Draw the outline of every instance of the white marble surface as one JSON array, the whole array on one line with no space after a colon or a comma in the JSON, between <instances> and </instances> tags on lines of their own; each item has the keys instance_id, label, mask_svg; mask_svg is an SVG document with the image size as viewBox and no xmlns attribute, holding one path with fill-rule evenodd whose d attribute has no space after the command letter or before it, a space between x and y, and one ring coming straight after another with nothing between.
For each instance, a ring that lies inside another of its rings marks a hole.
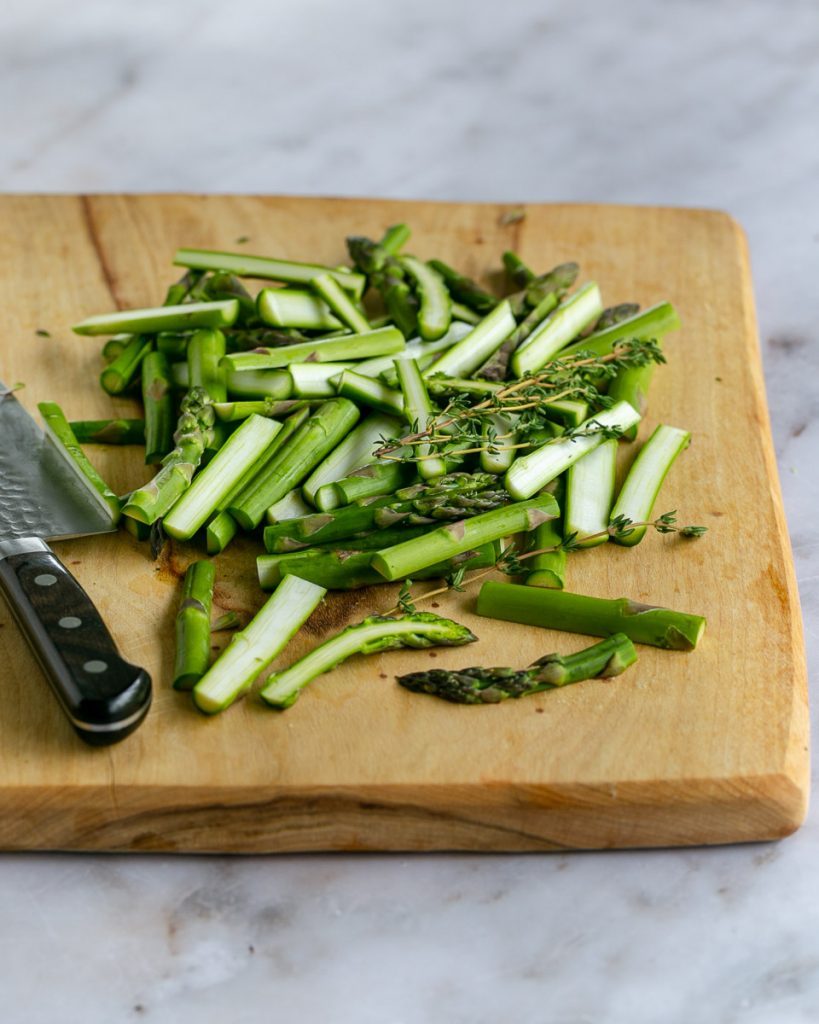
<instances>
[{"instance_id":1,"label":"white marble surface","mask_svg":"<svg viewBox=\"0 0 819 1024\"><path fill-rule=\"evenodd\" d=\"M800 579L810 660L816 666L819 554L817 518L819 255L819 9L814 0L689 0L454 2L218 0L32 0L4 6L0 35L0 188L7 190L224 190L506 200L591 200L709 206L730 210L749 231L773 426ZM704 850L539 856L166 858L19 855L0 857L0 1015L10 1024L115 1024L119 1022L434 1024L654 1024L799 1024L819 1019L819 828L813 814L799 834L779 844Z\"/></svg>"}]
</instances>

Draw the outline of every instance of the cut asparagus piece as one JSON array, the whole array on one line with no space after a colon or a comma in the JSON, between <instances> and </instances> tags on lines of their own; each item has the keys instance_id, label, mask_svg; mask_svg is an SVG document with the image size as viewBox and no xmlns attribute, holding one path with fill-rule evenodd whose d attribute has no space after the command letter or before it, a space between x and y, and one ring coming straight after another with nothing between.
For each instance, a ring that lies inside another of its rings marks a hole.
<instances>
[{"instance_id":1,"label":"cut asparagus piece","mask_svg":"<svg viewBox=\"0 0 819 1024\"><path fill-rule=\"evenodd\" d=\"M290 574L309 580L330 590L350 590L385 583L384 579L371 565L373 550L338 550L328 551L310 547L304 551L285 554L270 554L257 557L257 570L261 589L266 590L274 588L285 574ZM418 571L413 577L417 580L445 577L461 568L469 570L485 568L494 565L497 557L495 545L490 543Z\"/></svg>"},{"instance_id":2,"label":"cut asparagus piece","mask_svg":"<svg viewBox=\"0 0 819 1024\"><path fill-rule=\"evenodd\" d=\"M469 704L492 704L511 698L515 699L594 678L609 678L619 675L638 660L632 641L622 633L618 633L572 655L549 654L533 663L528 669L518 671L508 668L492 668L474 667L457 670L434 669L412 673L397 677L398 683L411 691L432 695L454 703Z\"/></svg>"},{"instance_id":3,"label":"cut asparagus piece","mask_svg":"<svg viewBox=\"0 0 819 1024\"><path fill-rule=\"evenodd\" d=\"M256 301L257 314L264 323L277 327L288 328L292 327L313 330L333 330L344 326L341 320L336 317L324 300L313 292L307 290L286 288L265 288L260 291Z\"/></svg>"},{"instance_id":4,"label":"cut asparagus piece","mask_svg":"<svg viewBox=\"0 0 819 1024\"><path fill-rule=\"evenodd\" d=\"M288 558L292 555L316 557L321 554L333 553L338 554L348 554L352 552L365 551L371 553L399 542L426 534L434 528L435 524L414 525L416 526L399 525L360 533L335 543L302 548L297 551L281 551L276 537L272 537L269 544L265 541L267 552L279 559ZM379 577L377 581L383 583L383 579Z\"/></svg>"},{"instance_id":5,"label":"cut asparagus piece","mask_svg":"<svg viewBox=\"0 0 819 1024\"><path fill-rule=\"evenodd\" d=\"M502 414L488 414L484 420L482 430L482 443L486 446L480 453L479 460L481 469L486 472L499 474L504 473L509 469L516 455L516 449L513 447L517 441L513 417Z\"/></svg>"},{"instance_id":6,"label":"cut asparagus piece","mask_svg":"<svg viewBox=\"0 0 819 1024\"><path fill-rule=\"evenodd\" d=\"M224 368L220 365L220 360L225 356L226 348L225 336L221 331L210 329L202 329L194 333L187 346L187 359L189 371L189 386L199 386L205 389L213 402L225 402L227 397Z\"/></svg>"},{"instance_id":7,"label":"cut asparagus piece","mask_svg":"<svg viewBox=\"0 0 819 1024\"><path fill-rule=\"evenodd\" d=\"M224 365L235 371L273 369L296 363L350 361L397 353L405 348L405 339L399 330L393 327L386 327L359 334L352 334L266 349L258 349L252 352L232 353L224 357Z\"/></svg>"},{"instance_id":8,"label":"cut asparagus piece","mask_svg":"<svg viewBox=\"0 0 819 1024\"><path fill-rule=\"evenodd\" d=\"M218 419L223 422L239 422L247 418L251 415L258 415L279 419L308 406L308 402L301 399L278 400L266 398L252 400L224 402L214 402L213 409Z\"/></svg>"},{"instance_id":9,"label":"cut asparagus piece","mask_svg":"<svg viewBox=\"0 0 819 1024\"><path fill-rule=\"evenodd\" d=\"M595 449L605 440L608 431L616 430L623 431L639 421L640 415L626 402L620 402L608 409L596 414L577 428L577 433L554 439L532 452L515 460L505 476L505 486L515 500L522 500L530 497L584 456Z\"/></svg>"},{"instance_id":10,"label":"cut asparagus piece","mask_svg":"<svg viewBox=\"0 0 819 1024\"><path fill-rule=\"evenodd\" d=\"M515 329L516 323L508 302L504 299L486 317L458 342L444 353L424 374L428 378L437 375L457 377L470 375L489 358Z\"/></svg>"},{"instance_id":11,"label":"cut asparagus piece","mask_svg":"<svg viewBox=\"0 0 819 1024\"><path fill-rule=\"evenodd\" d=\"M409 464L393 461L379 461L359 468L344 478L326 486L329 494L321 499L322 486L317 493L318 504L321 509L328 510L353 503L365 498L392 494L398 489L409 485L416 476L415 468ZM330 496L329 491L334 491L334 496Z\"/></svg>"},{"instance_id":12,"label":"cut asparagus piece","mask_svg":"<svg viewBox=\"0 0 819 1024\"><path fill-rule=\"evenodd\" d=\"M622 321L606 329L592 334L561 351L558 356L562 359L574 356L579 352L589 353L596 356L603 356L611 353L617 343L634 339L639 340L659 339L666 333L680 327L680 321L675 309L669 302L663 302L651 307L643 312Z\"/></svg>"},{"instance_id":13,"label":"cut asparagus piece","mask_svg":"<svg viewBox=\"0 0 819 1024\"><path fill-rule=\"evenodd\" d=\"M74 473L83 486L110 519L112 527L118 523L121 513L121 501L111 490L88 459L79 444L60 406L52 402L40 402L38 407L46 433L54 447Z\"/></svg>"},{"instance_id":14,"label":"cut asparagus piece","mask_svg":"<svg viewBox=\"0 0 819 1024\"><path fill-rule=\"evenodd\" d=\"M313 278L310 284L339 320L353 331L360 334L371 331L370 324L366 318L355 305L349 296L329 273L325 273Z\"/></svg>"},{"instance_id":15,"label":"cut asparagus piece","mask_svg":"<svg viewBox=\"0 0 819 1024\"><path fill-rule=\"evenodd\" d=\"M643 445L628 474L611 512L612 522L622 516L634 522L646 522L650 520L653 507L661 486L674 460L690 444L691 434L686 431L661 424L656 428L647 442ZM645 534L648 527L640 526L619 533L614 539L617 543L628 546L637 545Z\"/></svg>"},{"instance_id":16,"label":"cut asparagus piece","mask_svg":"<svg viewBox=\"0 0 819 1024\"><path fill-rule=\"evenodd\" d=\"M502 260L508 279L513 286L518 289L525 289L528 284L536 278L535 272L525 264L518 254L508 249L502 255Z\"/></svg>"},{"instance_id":17,"label":"cut asparagus piece","mask_svg":"<svg viewBox=\"0 0 819 1024\"><path fill-rule=\"evenodd\" d=\"M400 223L387 228L379 244L385 250L392 255L397 255L409 239L411 235L411 231L405 223Z\"/></svg>"},{"instance_id":18,"label":"cut asparagus piece","mask_svg":"<svg viewBox=\"0 0 819 1024\"><path fill-rule=\"evenodd\" d=\"M657 364L652 360L640 366L629 366L621 368L609 385L608 394L613 401L627 401L644 417L647 410L647 395ZM638 428L636 424L626 432L624 436L626 440L632 441L636 439Z\"/></svg>"},{"instance_id":19,"label":"cut asparagus piece","mask_svg":"<svg viewBox=\"0 0 819 1024\"><path fill-rule=\"evenodd\" d=\"M562 523L563 517L561 513L559 517L542 524L529 534L529 542L526 550L542 552L526 559L525 564L528 571L524 581L527 586L544 587L562 590L565 585L565 572L567 553L562 546ZM562 513L565 501L565 488L564 477L560 476L548 488L553 495Z\"/></svg>"},{"instance_id":20,"label":"cut asparagus piece","mask_svg":"<svg viewBox=\"0 0 819 1024\"><path fill-rule=\"evenodd\" d=\"M618 442L615 438L604 442L569 468L567 472L566 499L564 514L564 534L566 538L574 537L578 547L584 548L596 546L608 540L607 530L614 494Z\"/></svg>"},{"instance_id":21,"label":"cut asparagus piece","mask_svg":"<svg viewBox=\"0 0 819 1024\"><path fill-rule=\"evenodd\" d=\"M112 312L89 317L71 328L77 334L95 336L121 332L138 333L154 333L162 331L180 331L206 327L219 328L231 326L236 321L239 311L239 303L234 299L224 301L187 303L180 305Z\"/></svg>"},{"instance_id":22,"label":"cut asparagus piece","mask_svg":"<svg viewBox=\"0 0 819 1024\"><path fill-rule=\"evenodd\" d=\"M303 689L315 678L329 671L354 654L369 654L402 647L425 648L436 646L458 646L473 642L477 639L467 627L430 613L417 612L401 618L370 616L361 623L347 628L325 642L284 671L272 674L267 680L260 694L263 700L273 707L283 709L292 706Z\"/></svg>"},{"instance_id":23,"label":"cut asparagus piece","mask_svg":"<svg viewBox=\"0 0 819 1024\"><path fill-rule=\"evenodd\" d=\"M322 460L352 429L359 417L359 410L345 398L336 398L323 403L316 413L302 425L285 448L277 452L274 458L228 507L230 513L244 529L251 529L259 524L268 508L283 497L294 487L301 483Z\"/></svg>"},{"instance_id":24,"label":"cut asparagus piece","mask_svg":"<svg viewBox=\"0 0 819 1024\"><path fill-rule=\"evenodd\" d=\"M173 448L174 417L172 393L168 360L161 352L150 351L142 362L141 382L142 386L142 395L145 417L145 464L154 464L160 462Z\"/></svg>"},{"instance_id":25,"label":"cut asparagus piece","mask_svg":"<svg viewBox=\"0 0 819 1024\"><path fill-rule=\"evenodd\" d=\"M106 363L111 363L122 353L132 339L133 336L129 334L117 334L106 340L101 351L103 359Z\"/></svg>"},{"instance_id":26,"label":"cut asparagus piece","mask_svg":"<svg viewBox=\"0 0 819 1024\"><path fill-rule=\"evenodd\" d=\"M129 340L122 351L100 374L100 383L103 389L110 395L118 395L124 392L132 382L143 361L151 350L151 343L149 338L139 335L133 335Z\"/></svg>"},{"instance_id":27,"label":"cut asparagus piece","mask_svg":"<svg viewBox=\"0 0 819 1024\"><path fill-rule=\"evenodd\" d=\"M223 510L218 512L206 525L206 549L209 554L213 555L221 553L232 541L238 531L238 525L228 512Z\"/></svg>"},{"instance_id":28,"label":"cut asparagus piece","mask_svg":"<svg viewBox=\"0 0 819 1024\"><path fill-rule=\"evenodd\" d=\"M422 338L426 340L435 340L446 334L451 322L451 301L444 281L440 275L428 265L412 256L405 255L400 258L400 265L415 283L416 291L420 301L418 313L418 327Z\"/></svg>"},{"instance_id":29,"label":"cut asparagus piece","mask_svg":"<svg viewBox=\"0 0 819 1024\"><path fill-rule=\"evenodd\" d=\"M287 371L290 377L292 394L302 399L309 400L332 398L337 395L338 382L344 372L357 364L349 362L307 362L290 364Z\"/></svg>"},{"instance_id":30,"label":"cut asparagus piece","mask_svg":"<svg viewBox=\"0 0 819 1024\"><path fill-rule=\"evenodd\" d=\"M483 316L489 313L500 301L494 296L482 289L475 281L459 272L440 260L429 260L428 264L443 280L452 299L461 303Z\"/></svg>"},{"instance_id":31,"label":"cut asparagus piece","mask_svg":"<svg viewBox=\"0 0 819 1024\"><path fill-rule=\"evenodd\" d=\"M533 588L514 584L489 581L483 584L478 596L477 613L484 616L557 630L601 636L623 633L634 642L675 650L691 651L698 645L707 621L700 616L642 604L623 598L611 600L555 590Z\"/></svg>"},{"instance_id":32,"label":"cut asparagus piece","mask_svg":"<svg viewBox=\"0 0 819 1024\"><path fill-rule=\"evenodd\" d=\"M589 324L598 318L603 308L599 288L594 282L590 282L573 295L535 329L513 354L510 361L512 371L518 378L537 371L566 346Z\"/></svg>"},{"instance_id":33,"label":"cut asparagus piece","mask_svg":"<svg viewBox=\"0 0 819 1024\"><path fill-rule=\"evenodd\" d=\"M284 648L316 608L326 593L324 588L292 576L287 576L244 630L234 634L225 650L193 689L193 701L201 711L211 714L224 710L249 688L258 674L265 669Z\"/></svg>"},{"instance_id":34,"label":"cut asparagus piece","mask_svg":"<svg viewBox=\"0 0 819 1024\"><path fill-rule=\"evenodd\" d=\"M492 381L502 381L507 377L510 359L515 351L535 330L558 305L559 299L557 292L550 292L544 297L515 329L509 337L478 371L479 376Z\"/></svg>"},{"instance_id":35,"label":"cut asparagus piece","mask_svg":"<svg viewBox=\"0 0 819 1024\"><path fill-rule=\"evenodd\" d=\"M451 311L453 322L457 321L467 325L475 325L479 323L481 319L480 315L461 303L454 301L451 304Z\"/></svg>"},{"instance_id":36,"label":"cut asparagus piece","mask_svg":"<svg viewBox=\"0 0 819 1024\"><path fill-rule=\"evenodd\" d=\"M400 391L389 387L381 382L348 369L342 372L336 383L337 393L355 402L386 413L393 413L402 414L404 407L404 397Z\"/></svg>"},{"instance_id":37,"label":"cut asparagus piece","mask_svg":"<svg viewBox=\"0 0 819 1024\"><path fill-rule=\"evenodd\" d=\"M397 352L361 361L357 364L355 369L357 373L372 377L378 377L385 372L390 372L394 376L394 359L412 359L420 363L426 357L434 357L451 347L469 332L469 326L463 323L453 323L445 335L434 341L425 341L415 338L408 341L404 349Z\"/></svg>"},{"instance_id":38,"label":"cut asparagus piece","mask_svg":"<svg viewBox=\"0 0 819 1024\"><path fill-rule=\"evenodd\" d=\"M112 419L107 420L73 421L69 424L76 439L80 444L96 444L123 445L144 444L145 436L145 422L141 419Z\"/></svg>"},{"instance_id":39,"label":"cut asparagus piece","mask_svg":"<svg viewBox=\"0 0 819 1024\"><path fill-rule=\"evenodd\" d=\"M265 519L268 524L274 525L292 519L312 514L313 510L303 499L300 487L295 487L266 510Z\"/></svg>"},{"instance_id":40,"label":"cut asparagus piece","mask_svg":"<svg viewBox=\"0 0 819 1024\"><path fill-rule=\"evenodd\" d=\"M319 500L318 493L323 486L345 478L349 473L374 461L373 450L378 446L382 436L393 436L398 428L399 422L396 418L380 413L373 413L357 425L343 440L316 468L304 482L303 491L305 497L313 506L322 510L328 510L341 504L336 495L328 492Z\"/></svg>"},{"instance_id":41,"label":"cut asparagus piece","mask_svg":"<svg viewBox=\"0 0 819 1024\"><path fill-rule=\"evenodd\" d=\"M189 564L185 574L182 598L175 621L176 648L173 675L173 688L179 690L189 690L207 673L210 657L211 630L210 622L215 574L215 569L212 563L206 560L200 560Z\"/></svg>"},{"instance_id":42,"label":"cut asparagus piece","mask_svg":"<svg viewBox=\"0 0 819 1024\"><path fill-rule=\"evenodd\" d=\"M164 530L171 536L178 539L189 539L199 529L241 478L263 455L282 427L277 421L255 416L244 421L196 478L190 487L173 507L164 520Z\"/></svg>"},{"instance_id":43,"label":"cut asparagus piece","mask_svg":"<svg viewBox=\"0 0 819 1024\"><path fill-rule=\"evenodd\" d=\"M226 384L228 395L235 398L248 399L268 398L279 401L288 399L292 392L292 378L286 370L236 371L226 368Z\"/></svg>"},{"instance_id":44,"label":"cut asparagus piece","mask_svg":"<svg viewBox=\"0 0 819 1024\"><path fill-rule=\"evenodd\" d=\"M359 299L367 282L363 275L314 264L251 255L185 248L179 248L175 255L173 264L208 271L227 271L240 277L272 280L286 283L308 285L318 274L329 273L345 289Z\"/></svg>"},{"instance_id":45,"label":"cut asparagus piece","mask_svg":"<svg viewBox=\"0 0 819 1024\"><path fill-rule=\"evenodd\" d=\"M434 420L436 411L429 398L423 378L416 362L411 360L396 360L395 366L404 401L403 412L410 429L415 432L426 430ZM417 460L417 470L422 479L429 480L445 475L446 465L443 458L434 456L432 446L426 442L414 446L414 454Z\"/></svg>"},{"instance_id":46,"label":"cut asparagus piece","mask_svg":"<svg viewBox=\"0 0 819 1024\"><path fill-rule=\"evenodd\" d=\"M372 566L388 580L408 577L418 570L452 557L461 552L521 531L533 530L543 522L559 515L559 510L553 497L547 494L537 498L477 515L473 518L454 522L435 530L421 538L405 542L381 551L374 556Z\"/></svg>"}]
</instances>

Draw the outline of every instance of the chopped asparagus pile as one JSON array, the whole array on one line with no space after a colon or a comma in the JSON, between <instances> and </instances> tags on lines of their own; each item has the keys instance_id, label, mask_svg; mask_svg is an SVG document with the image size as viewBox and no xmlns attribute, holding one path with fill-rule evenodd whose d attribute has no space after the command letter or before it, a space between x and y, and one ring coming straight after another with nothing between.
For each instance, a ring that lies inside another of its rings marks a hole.
<instances>
[{"instance_id":1,"label":"chopped asparagus pile","mask_svg":"<svg viewBox=\"0 0 819 1024\"><path fill-rule=\"evenodd\" d=\"M438 578L457 591L497 568L522 580L514 594L496 598L490 582L480 594L479 613L613 636L578 656L551 656L526 670L492 669L413 673L400 678L401 685L461 702L486 703L621 670L635 659L629 640L693 648L702 626L675 612L635 616L635 605L566 594L552 606L571 570L570 553L611 539L626 546L638 543L649 528L675 532L673 513L650 520L660 486L691 434L660 424L638 455L618 494L615 486L619 441L634 440L646 411L648 386L664 358L662 340L680 324L672 305L663 301L644 311L628 301L605 308L598 284L582 280L577 262L531 268L517 252L503 252L504 294L496 294L458 266L407 251L411 230L398 223L377 239L351 235L346 242L352 266L187 248L178 249L173 262L186 270L156 307L97 314L74 326L80 336L106 335L100 384L109 395L141 398L141 416L67 423L57 407L43 406L53 438L85 483L134 537L190 542L217 556L244 533L257 538L259 584L274 593L257 616L210 666L210 614L215 563L197 560L187 574L178 617L174 686L193 690L194 704L209 714L229 706L279 652L321 601L326 591L399 583L405 617L373 616L338 635L268 681L261 695L271 706L289 707L306 683L353 653L475 640L465 626L412 610L411 580ZM121 499L110 493L79 444L141 444L154 476ZM627 626L638 619L648 624L634 635ZM690 526L677 532L697 536L704 528Z\"/></svg>"}]
</instances>

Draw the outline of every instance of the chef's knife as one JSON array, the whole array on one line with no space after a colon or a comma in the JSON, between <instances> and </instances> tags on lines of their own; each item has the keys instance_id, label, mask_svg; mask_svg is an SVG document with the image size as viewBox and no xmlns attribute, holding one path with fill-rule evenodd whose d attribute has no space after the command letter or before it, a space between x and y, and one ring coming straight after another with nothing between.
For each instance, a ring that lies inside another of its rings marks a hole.
<instances>
[{"instance_id":1,"label":"chef's knife","mask_svg":"<svg viewBox=\"0 0 819 1024\"><path fill-rule=\"evenodd\" d=\"M67 717L82 740L95 745L113 744L133 731L145 717L151 702L151 679L145 671L124 661L90 598L52 552L47 542L114 531L116 525L15 397L0 382L0 587L16 620L39 661Z\"/></svg>"}]
</instances>

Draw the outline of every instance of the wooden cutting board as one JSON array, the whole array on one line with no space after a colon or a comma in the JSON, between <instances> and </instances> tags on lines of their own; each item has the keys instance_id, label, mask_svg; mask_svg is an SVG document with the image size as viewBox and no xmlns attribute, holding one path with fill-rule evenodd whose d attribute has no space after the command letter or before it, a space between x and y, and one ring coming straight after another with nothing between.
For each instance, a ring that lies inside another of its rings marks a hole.
<instances>
[{"instance_id":1,"label":"wooden cutting board","mask_svg":"<svg viewBox=\"0 0 819 1024\"><path fill-rule=\"evenodd\" d=\"M609 597L625 596L708 616L705 639L693 654L640 648L640 662L623 676L485 708L456 706L408 693L395 684L394 675L424 666L525 665L551 650L574 651L589 639L475 617L475 590L438 601L440 611L467 623L481 639L469 648L359 657L313 684L290 711L275 714L252 695L219 718L204 718L170 686L174 615L185 565L200 549L170 543L158 562L127 534L59 544L58 552L98 604L125 656L151 671L156 697L148 720L134 735L111 749L89 749L70 730L5 606L0 603L0 848L18 849L263 852L321 850L543 850L701 844L779 838L792 832L804 819L808 792L808 716L800 614L767 417L745 240L738 226L723 213L693 210L591 206L528 206L522 219L500 205L218 196L106 196L102 197L4 197L0 237L1 379L26 382L19 399L31 410L45 398L60 401L71 419L139 414L131 399L110 399L97 387L100 342L72 335L69 324L110 308L157 304L175 273L170 260L177 245L231 249L335 264L345 259L344 236L378 233L401 219L414 229L410 250L424 258L438 256L490 283L503 249L514 248L536 269L577 258L584 278L598 280L606 301L674 302L685 326L667 340L668 365L657 371L642 439L661 421L692 430L694 440L667 479L656 511L678 509L681 521L706 524L710 533L696 542L651 534L634 550L610 545L569 556L567 589ZM347 623L393 606L397 587L386 586L329 597L277 664L283 665ZM217 606L250 616L264 600L254 577L259 542L247 538L217 558ZM137 450L88 448L93 461L121 494L150 477ZM625 465L635 446L621 445Z\"/></svg>"}]
</instances>

